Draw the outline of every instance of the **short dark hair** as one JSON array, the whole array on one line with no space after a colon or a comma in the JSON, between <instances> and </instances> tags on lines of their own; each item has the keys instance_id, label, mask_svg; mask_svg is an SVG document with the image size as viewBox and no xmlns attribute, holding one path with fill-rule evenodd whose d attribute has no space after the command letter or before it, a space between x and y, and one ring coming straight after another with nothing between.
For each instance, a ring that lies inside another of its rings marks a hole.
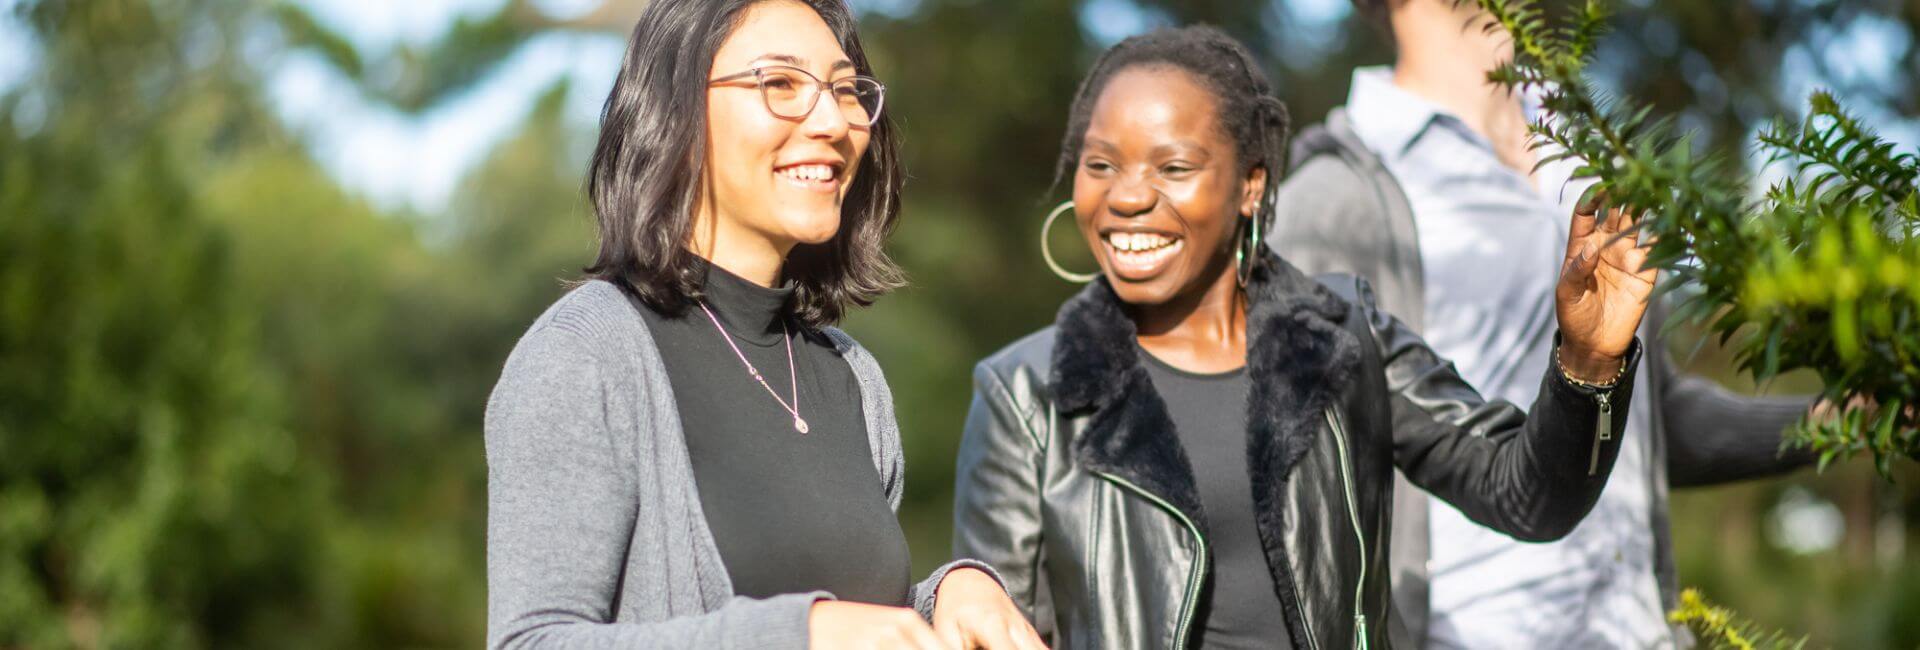
<instances>
[{"instance_id":1,"label":"short dark hair","mask_svg":"<svg viewBox=\"0 0 1920 650\"><path fill-rule=\"evenodd\" d=\"M587 179L587 190L598 220L599 249L594 263L583 270L589 278L611 281L645 304L666 314L679 314L703 294L704 264L688 247L705 174L707 87L714 54L736 27L746 9L764 0L651 0L637 22L620 71L603 108L600 132ZM840 230L828 243L796 246L785 261L784 276L796 289L789 307L796 318L811 328L836 323L851 305L868 305L879 296L903 284L903 274L884 252L884 243L897 221L904 174L898 154L896 128L884 114L871 128L871 139L843 202ZM821 16L860 75L873 75L855 28L855 17L842 0L798 0Z\"/></svg>"},{"instance_id":2,"label":"short dark hair","mask_svg":"<svg viewBox=\"0 0 1920 650\"><path fill-rule=\"evenodd\" d=\"M1057 185L1077 166L1095 103L1109 81L1120 72L1133 67L1163 65L1189 73L1214 92L1219 120L1235 146L1241 173L1260 167L1266 169L1267 181L1256 217L1264 229L1272 225L1275 197L1287 167L1288 113L1283 102L1272 95L1272 83L1246 47L1223 31L1207 24L1176 28L1164 28L1124 39L1101 55L1080 85L1073 101L1053 184Z\"/></svg>"},{"instance_id":3,"label":"short dark hair","mask_svg":"<svg viewBox=\"0 0 1920 650\"><path fill-rule=\"evenodd\" d=\"M1390 0L1351 0L1354 10L1391 39L1390 6Z\"/></svg>"}]
</instances>

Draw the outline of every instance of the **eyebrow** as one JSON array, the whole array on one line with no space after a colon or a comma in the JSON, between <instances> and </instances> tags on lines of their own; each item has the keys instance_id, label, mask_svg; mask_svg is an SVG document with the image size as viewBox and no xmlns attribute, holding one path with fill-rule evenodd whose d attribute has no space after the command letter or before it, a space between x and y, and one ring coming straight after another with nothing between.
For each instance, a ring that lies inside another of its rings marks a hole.
<instances>
[{"instance_id":1,"label":"eyebrow","mask_svg":"<svg viewBox=\"0 0 1920 650\"><path fill-rule=\"evenodd\" d=\"M1203 159L1208 159L1212 158L1212 152L1206 147L1196 142L1180 140L1173 142L1154 146L1147 154L1151 156L1164 156L1176 154L1183 154L1196 156ZM1084 137L1082 144L1082 149L1095 148L1112 151L1119 149L1118 144L1105 140L1092 137Z\"/></svg>"},{"instance_id":2,"label":"eyebrow","mask_svg":"<svg viewBox=\"0 0 1920 650\"><path fill-rule=\"evenodd\" d=\"M787 54L769 53L755 58L753 61L769 61L784 64L803 69L807 68L808 60L802 57ZM846 69L852 69L856 67L851 61L844 59L833 63L828 72L834 72Z\"/></svg>"}]
</instances>

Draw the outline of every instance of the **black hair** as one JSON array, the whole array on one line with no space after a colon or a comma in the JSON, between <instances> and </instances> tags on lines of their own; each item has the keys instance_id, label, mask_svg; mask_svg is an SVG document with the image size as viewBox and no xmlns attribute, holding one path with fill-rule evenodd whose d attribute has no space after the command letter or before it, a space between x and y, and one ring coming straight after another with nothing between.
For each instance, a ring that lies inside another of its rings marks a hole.
<instances>
[{"instance_id":1,"label":"black hair","mask_svg":"<svg viewBox=\"0 0 1920 650\"><path fill-rule=\"evenodd\" d=\"M651 0L636 23L623 64L603 108L600 132L587 179L587 191L598 220L599 249L594 263L583 270L589 278L610 281L645 304L666 314L679 314L702 295L705 263L688 248L706 171L707 91L713 57L749 7L766 0ZM895 127L885 114L870 127L871 139L844 199L839 231L828 243L795 246L785 261L782 274L796 289L789 307L795 318L811 328L834 324L852 304L864 306L903 283L903 275L882 248L897 220L903 178ZM818 12L859 74L872 75L852 14L842 0L796 0Z\"/></svg>"},{"instance_id":2,"label":"black hair","mask_svg":"<svg viewBox=\"0 0 1920 650\"><path fill-rule=\"evenodd\" d=\"M1392 38L1390 15L1390 0L1350 0L1354 10L1383 33L1390 39Z\"/></svg>"},{"instance_id":3,"label":"black hair","mask_svg":"<svg viewBox=\"0 0 1920 650\"><path fill-rule=\"evenodd\" d=\"M1267 181L1255 216L1265 231L1273 224L1275 196L1287 167L1288 113L1284 104L1272 94L1272 83L1246 47L1216 27L1199 25L1176 28L1164 28L1125 39L1101 54L1075 94L1054 178L1055 187L1077 167L1094 106L1109 81L1121 71L1142 66L1168 66L1188 73L1214 92L1219 122L1235 145L1241 175L1257 167L1266 169Z\"/></svg>"}]
</instances>

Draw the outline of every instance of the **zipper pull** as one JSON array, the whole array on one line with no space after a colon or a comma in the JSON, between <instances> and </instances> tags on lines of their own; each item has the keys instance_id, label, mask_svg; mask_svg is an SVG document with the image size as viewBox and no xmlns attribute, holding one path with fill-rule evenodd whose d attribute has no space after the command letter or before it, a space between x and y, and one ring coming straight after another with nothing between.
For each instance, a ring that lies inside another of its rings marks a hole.
<instances>
[{"instance_id":1,"label":"zipper pull","mask_svg":"<svg viewBox=\"0 0 1920 650\"><path fill-rule=\"evenodd\" d=\"M1355 638L1353 646L1356 650L1367 650L1369 646L1368 643L1367 624L1366 615L1357 612L1355 616L1356 624Z\"/></svg>"},{"instance_id":2,"label":"zipper pull","mask_svg":"<svg viewBox=\"0 0 1920 650\"><path fill-rule=\"evenodd\" d=\"M1595 436L1590 463L1589 476L1597 475L1598 460L1603 442L1612 440L1613 434L1611 429L1612 419L1612 408L1610 402L1610 391L1597 393L1595 397L1598 403L1598 417Z\"/></svg>"}]
</instances>

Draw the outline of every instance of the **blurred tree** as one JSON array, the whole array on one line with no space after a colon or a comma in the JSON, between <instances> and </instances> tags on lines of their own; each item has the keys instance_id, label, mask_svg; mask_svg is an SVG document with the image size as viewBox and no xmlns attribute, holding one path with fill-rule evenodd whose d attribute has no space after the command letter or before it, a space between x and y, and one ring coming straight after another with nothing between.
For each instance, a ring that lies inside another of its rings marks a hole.
<instances>
[{"instance_id":1,"label":"blurred tree","mask_svg":"<svg viewBox=\"0 0 1920 650\"><path fill-rule=\"evenodd\" d=\"M197 184L214 148L260 138L270 127L245 100L224 92L234 80L209 71L231 64L226 53L183 49L176 37L189 29L222 38L234 12L213 6L153 6L139 1L29 2L15 8L42 45L33 81L0 104L0 367L0 573L0 646L188 647L285 638L325 639L321 558L330 514L317 475L284 422L285 385L252 355L261 333L239 293L233 239L210 220Z\"/></svg>"},{"instance_id":2,"label":"blurred tree","mask_svg":"<svg viewBox=\"0 0 1920 650\"><path fill-rule=\"evenodd\" d=\"M594 126L567 121L557 87L461 181L445 212L421 215L371 204L341 188L265 105L262 77L292 52L319 54L372 100L415 115L446 104L497 72L533 39L552 33L626 36L644 2L613 0L557 18L533 0L507 0L455 23L437 40L366 52L289 0L16 0L8 6L31 31L31 78L0 95L0 647L476 646L484 633L484 479L479 423L486 396L513 341L592 256L591 214L579 187ZM1138 13L1148 25L1202 20L1222 25L1260 51L1300 126L1343 101L1352 66L1390 60L1390 46L1360 18L1273 2L907 0L867 3L861 31L890 90L889 110L904 127L910 180L894 251L916 282L848 322L890 372L912 465L903 517L921 570L946 557L953 453L970 390L968 366L1015 337L1045 325L1074 286L1053 279L1038 260L1038 221L1067 189L1050 187L1068 100L1102 42L1086 27L1089 7ZM1629 6L1602 50L1607 80L1736 141L1777 109L1778 87L1796 66L1846 62L1814 55L1862 29L1881 36L1895 60L1885 75L1838 67L1901 116L1915 114L1915 2L1717 1ZM1767 543L1761 529L1779 489L1773 486L1679 497L1675 513L1688 583L1768 626L1805 631L1845 647L1913 646L1914 561L1842 563L1837 555L1791 556ZM1832 474L1803 482L1816 494L1920 516L1912 493L1873 492ZM1056 233L1055 250L1080 269L1092 265L1072 235Z\"/></svg>"}]
</instances>

